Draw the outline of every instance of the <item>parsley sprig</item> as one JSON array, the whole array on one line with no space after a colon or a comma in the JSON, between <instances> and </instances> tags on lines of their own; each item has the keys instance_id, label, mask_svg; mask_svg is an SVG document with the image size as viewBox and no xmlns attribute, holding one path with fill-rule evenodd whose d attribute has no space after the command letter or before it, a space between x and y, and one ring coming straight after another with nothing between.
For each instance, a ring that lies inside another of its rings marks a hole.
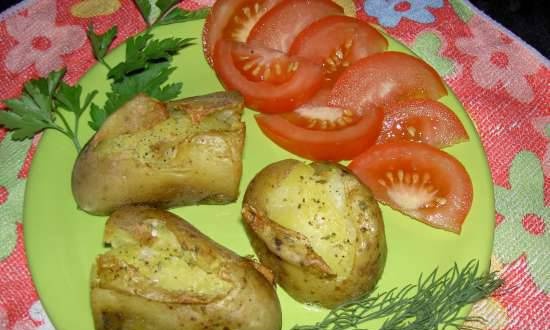
<instances>
[{"instance_id":1,"label":"parsley sprig","mask_svg":"<svg viewBox=\"0 0 550 330\"><path fill-rule=\"evenodd\" d=\"M117 26L114 26L102 34L98 34L93 30L93 26L90 24L87 31L87 35L92 47L93 54L96 59L105 66L110 69L109 65L105 62L104 58L110 46L116 37L118 32Z\"/></svg>"},{"instance_id":2,"label":"parsley sprig","mask_svg":"<svg viewBox=\"0 0 550 330\"><path fill-rule=\"evenodd\" d=\"M106 76L112 80L111 89L106 95L107 99L103 106L92 104L90 127L95 130L99 129L107 117L139 93L143 93L162 101L166 101L177 97L181 91L182 83L167 84L170 74L176 69L170 66L170 61L173 55L192 44L193 38L168 38L160 40L154 39L152 34L148 31L141 35L129 38L126 43L125 60L113 67L106 66L109 70Z\"/></svg>"},{"instance_id":3,"label":"parsley sprig","mask_svg":"<svg viewBox=\"0 0 550 330\"><path fill-rule=\"evenodd\" d=\"M204 18L208 14L208 9L200 10L193 12L184 11L176 6L179 0L158 0L155 4L160 12L156 19L151 18L151 4L149 0L135 0L136 5L148 26L145 32L141 35L127 39L126 44L125 60L112 68L104 59L107 50L116 37L116 26L102 34L95 33L91 25L88 30L88 36L91 43L95 58L108 69L107 77L112 80L111 91L107 93L107 100L103 106L92 104L90 113L91 117L89 124L92 129L98 130L107 117L139 93L143 93L162 101L166 101L175 98L181 91L182 83L166 84L174 68L169 65L171 58L181 50L191 45L194 38L168 38L160 40L154 39L150 31L155 26L170 24Z\"/></svg>"},{"instance_id":4,"label":"parsley sprig","mask_svg":"<svg viewBox=\"0 0 550 330\"><path fill-rule=\"evenodd\" d=\"M147 69L133 75L118 82L111 83L111 91L106 94L107 100L102 107L95 104L91 104L91 120L89 124L92 129L98 130L109 115L115 111L138 94L143 93L162 101L170 100L178 96L182 87L182 83L165 84L175 68L169 66L167 62L151 64Z\"/></svg>"},{"instance_id":5,"label":"parsley sprig","mask_svg":"<svg viewBox=\"0 0 550 330\"><path fill-rule=\"evenodd\" d=\"M117 36L118 28L114 26L103 33L97 33L89 24L87 35L92 47L93 54L97 61L109 69L106 79L111 80L106 102L102 106L90 103L98 92L94 91L84 96L80 85L71 86L62 81L66 71L65 69L52 72L45 78L31 80L25 84L20 97L2 101L10 111L0 110L0 124L13 132L12 139L19 140L29 138L46 129L54 129L69 137L79 152L81 147L78 137L80 118L89 106L91 119L88 124L95 130L99 129L107 117L140 92L163 101L172 99L180 95L182 83L167 83L171 73L176 69L170 65L171 58L181 50L191 45L193 38L168 38L160 40L152 38L151 29L157 26L205 18L209 9L190 12L177 7L179 0L158 0L155 5L160 13L151 19L152 8L149 0L135 0L135 3L147 25L146 31L141 35L129 38L126 43L125 60L112 68L106 61L105 57ZM72 114L74 122L70 124L68 113Z\"/></svg>"},{"instance_id":6,"label":"parsley sprig","mask_svg":"<svg viewBox=\"0 0 550 330\"><path fill-rule=\"evenodd\" d=\"M55 129L70 138L78 152L81 148L78 138L79 119L90 104L97 92L93 91L86 96L82 103L82 86L70 86L61 80L67 71L63 70L53 71L47 77L28 81L25 85L20 97L3 101L12 111L0 111L0 124L13 131L12 139L20 140L32 137L39 132L45 129ZM74 120L74 125L70 124L65 114L72 113ZM60 118L61 124L56 123L56 117Z\"/></svg>"},{"instance_id":7,"label":"parsley sprig","mask_svg":"<svg viewBox=\"0 0 550 330\"><path fill-rule=\"evenodd\" d=\"M369 330L362 324L368 321L379 319L386 319L379 330L421 330L452 329L475 329L475 327L461 324L464 322L484 322L478 317L460 316L459 311L465 306L476 302L487 297L502 285L502 281L495 272L478 276L479 262L472 260L461 269L456 265L439 276L437 268L424 279L421 275L416 285L410 285L370 296L364 296L335 308L320 322L313 325L296 325L290 330Z\"/></svg>"},{"instance_id":8,"label":"parsley sprig","mask_svg":"<svg viewBox=\"0 0 550 330\"><path fill-rule=\"evenodd\" d=\"M156 26L178 23L199 19L206 18L206 17L210 9L205 8L194 11L186 11L177 7L179 0L159 0L154 4L160 12L155 18L151 18L152 8L149 0L135 0L135 3L149 28Z\"/></svg>"},{"instance_id":9,"label":"parsley sprig","mask_svg":"<svg viewBox=\"0 0 550 330\"><path fill-rule=\"evenodd\" d=\"M108 78L112 78L115 82L119 82L135 73L146 70L152 65L161 62L166 62L174 55L184 48L192 44L193 38L168 38L160 40L152 39L154 37L148 31L145 34L128 39L126 43L126 59L108 71Z\"/></svg>"}]
</instances>

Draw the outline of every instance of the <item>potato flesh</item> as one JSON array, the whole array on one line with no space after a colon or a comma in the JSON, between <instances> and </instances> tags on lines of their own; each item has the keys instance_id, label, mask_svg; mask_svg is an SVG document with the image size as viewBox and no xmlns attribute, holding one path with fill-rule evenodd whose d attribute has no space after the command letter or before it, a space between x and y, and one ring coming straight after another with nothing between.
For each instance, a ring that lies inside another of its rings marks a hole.
<instances>
[{"instance_id":1,"label":"potato flesh","mask_svg":"<svg viewBox=\"0 0 550 330\"><path fill-rule=\"evenodd\" d=\"M224 132L232 129L231 124L226 121L221 121L217 118L223 118L227 120L227 116L222 115L208 117L197 124L193 124L190 117L180 112L174 112L170 118L155 126L154 130L143 131L131 134L125 134L103 141L97 146L96 151L100 154L105 155L119 153L125 154L130 157L144 161L151 165L166 166L166 163L179 158L176 152L179 144L205 132L214 131ZM218 151L222 150L225 143L221 137L212 142L207 144L218 145Z\"/></svg>"},{"instance_id":2,"label":"potato flesh","mask_svg":"<svg viewBox=\"0 0 550 330\"><path fill-rule=\"evenodd\" d=\"M273 221L287 228L306 236L313 249L328 265L332 271L337 277L344 278L348 276L353 268L356 232L352 220L354 215L348 204L345 192L346 188L336 171L326 171L319 175L315 173L315 168L300 163L294 167L282 181L266 197L266 203L268 212L267 216Z\"/></svg>"},{"instance_id":3,"label":"potato flesh","mask_svg":"<svg viewBox=\"0 0 550 330\"><path fill-rule=\"evenodd\" d=\"M217 274L220 267L216 264L207 265L206 269L199 267L205 265L197 265L197 258L196 253L182 249L174 234L165 227L162 222L152 220L147 222L152 240L144 245L132 239L122 231L122 241L117 242L116 247L99 257L98 264L104 271L100 273L100 281L110 282L110 287L125 291L134 291L128 288L128 284L132 282L140 282L152 288L198 296L209 301L213 300L217 297L225 296L232 287L230 283L223 280ZM114 272L105 272L113 257L119 262L111 266L116 273L113 277Z\"/></svg>"}]
</instances>

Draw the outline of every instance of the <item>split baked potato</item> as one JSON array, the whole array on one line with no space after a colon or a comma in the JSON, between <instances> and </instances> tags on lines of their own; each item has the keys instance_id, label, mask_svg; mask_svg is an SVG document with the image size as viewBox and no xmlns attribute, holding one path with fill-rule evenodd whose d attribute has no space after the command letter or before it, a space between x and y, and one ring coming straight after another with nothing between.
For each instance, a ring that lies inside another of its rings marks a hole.
<instances>
[{"instance_id":1,"label":"split baked potato","mask_svg":"<svg viewBox=\"0 0 550 330\"><path fill-rule=\"evenodd\" d=\"M91 303L96 330L197 330L201 329L222 330L279 330L281 326L281 308L272 282L273 278L271 272L252 260L240 257L210 239L182 219L167 211L143 206L129 206L115 211L107 221L103 240L113 248L97 257L91 276Z\"/></svg>"},{"instance_id":2,"label":"split baked potato","mask_svg":"<svg viewBox=\"0 0 550 330\"><path fill-rule=\"evenodd\" d=\"M244 197L242 212L245 226L252 245L262 264L273 270L276 280L292 297L301 302L315 304L330 308L367 293L373 289L383 269L386 255L386 244L381 212L369 189L365 186L346 168L337 164L317 163L305 164L296 160L284 160L268 166L258 173L248 186Z\"/></svg>"},{"instance_id":3,"label":"split baked potato","mask_svg":"<svg viewBox=\"0 0 550 330\"><path fill-rule=\"evenodd\" d=\"M79 155L74 166L72 177L72 192L79 208L91 214L108 215L118 208L126 205L145 204L164 208L201 203L208 204L222 204L235 201L239 193L238 189L242 172L242 153L244 142L245 126L241 119L243 108L243 99L238 93L220 92L164 103L140 94L109 116L101 128L90 140Z\"/></svg>"}]
</instances>

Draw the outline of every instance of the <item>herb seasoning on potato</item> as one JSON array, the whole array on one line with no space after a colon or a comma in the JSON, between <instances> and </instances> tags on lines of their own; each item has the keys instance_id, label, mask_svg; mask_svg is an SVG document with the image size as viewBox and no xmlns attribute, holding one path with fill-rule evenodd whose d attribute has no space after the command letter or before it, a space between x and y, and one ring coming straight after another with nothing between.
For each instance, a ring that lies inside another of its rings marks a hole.
<instances>
[{"instance_id":1,"label":"herb seasoning on potato","mask_svg":"<svg viewBox=\"0 0 550 330\"><path fill-rule=\"evenodd\" d=\"M113 248L97 257L91 276L91 303L96 330L203 330L281 330L281 317L280 304L274 289L273 277L270 271L252 260L241 257L211 240L185 221L170 212L149 207L132 206L122 208L114 212L107 221L103 240Z\"/></svg>"},{"instance_id":2,"label":"herb seasoning on potato","mask_svg":"<svg viewBox=\"0 0 550 330\"><path fill-rule=\"evenodd\" d=\"M164 103L143 95L138 95L110 116L81 152L74 166L72 180L72 191L79 208L91 214L104 215L112 213L115 209L126 205L145 204L164 208L195 204L225 204L236 200L242 171L242 154L245 131L245 126L241 119L243 108L243 98L236 93L221 92Z\"/></svg>"},{"instance_id":3,"label":"herb seasoning on potato","mask_svg":"<svg viewBox=\"0 0 550 330\"><path fill-rule=\"evenodd\" d=\"M386 244L381 212L369 189L365 186L345 167L335 164L314 162L308 165L296 160L283 160L270 165L259 172L249 185L245 193L242 212L246 229L253 247L262 263L273 271L277 281L292 297L301 302L315 304L330 308L370 292L374 287L383 269L386 255Z\"/></svg>"}]
</instances>

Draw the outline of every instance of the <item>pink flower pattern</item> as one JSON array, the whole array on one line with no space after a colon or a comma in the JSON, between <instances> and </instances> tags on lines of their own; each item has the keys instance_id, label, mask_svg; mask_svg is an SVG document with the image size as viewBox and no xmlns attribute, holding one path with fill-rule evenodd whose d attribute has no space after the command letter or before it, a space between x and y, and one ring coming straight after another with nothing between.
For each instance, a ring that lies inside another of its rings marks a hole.
<instances>
[{"instance_id":1,"label":"pink flower pattern","mask_svg":"<svg viewBox=\"0 0 550 330\"><path fill-rule=\"evenodd\" d=\"M86 38L85 32L82 27L74 25L57 26L55 22L56 16L56 2L53 0L38 2L37 5L30 8L26 16L22 15L18 15L11 18L6 21L7 32L17 40L17 45L9 51L6 57L5 64L6 68L12 73L17 73L34 64L37 71L40 76L44 76L51 71L61 68L64 63L61 56L70 53L84 45Z\"/></svg>"},{"instance_id":2,"label":"pink flower pattern","mask_svg":"<svg viewBox=\"0 0 550 330\"><path fill-rule=\"evenodd\" d=\"M486 89L496 88L499 82L509 95L521 102L528 103L534 99L534 93L525 76L533 74L538 71L540 61L535 58L529 50L522 45L506 36L495 29L487 22L476 16L468 24L473 35L471 38L460 38L456 40L456 46L461 52L477 57L471 68L471 74L475 82L480 86Z\"/></svg>"}]
</instances>

